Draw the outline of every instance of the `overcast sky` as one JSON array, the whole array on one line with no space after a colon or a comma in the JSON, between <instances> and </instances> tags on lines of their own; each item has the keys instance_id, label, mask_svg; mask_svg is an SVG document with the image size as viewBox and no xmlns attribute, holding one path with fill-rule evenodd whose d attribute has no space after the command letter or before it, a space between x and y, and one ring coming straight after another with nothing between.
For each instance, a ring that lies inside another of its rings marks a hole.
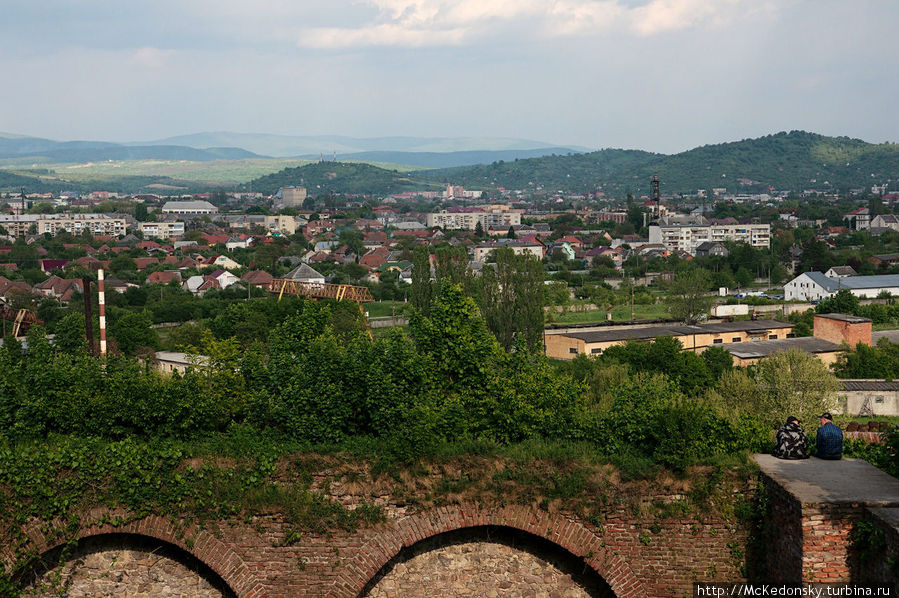
<instances>
[{"instance_id":1,"label":"overcast sky","mask_svg":"<svg viewBox=\"0 0 899 598\"><path fill-rule=\"evenodd\" d=\"M899 141L899 2L882 0L398 0L3 0L0 28L0 131L59 139L148 140L203 131L229 131L296 135L514 137L597 148L622 147L667 152L794 129L861 138L872 142Z\"/></svg>"}]
</instances>

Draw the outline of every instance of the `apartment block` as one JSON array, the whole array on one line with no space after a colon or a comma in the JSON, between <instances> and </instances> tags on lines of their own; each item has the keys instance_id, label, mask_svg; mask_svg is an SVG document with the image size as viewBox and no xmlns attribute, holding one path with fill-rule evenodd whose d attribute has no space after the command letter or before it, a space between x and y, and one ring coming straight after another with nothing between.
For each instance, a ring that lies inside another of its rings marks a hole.
<instances>
[{"instance_id":1,"label":"apartment block","mask_svg":"<svg viewBox=\"0 0 899 598\"><path fill-rule=\"evenodd\" d=\"M502 227L506 229L510 226L521 224L521 212L505 211L487 211L480 209L472 209L468 210L447 210L426 214L426 227L441 227L446 229L465 230L475 230L479 222L486 232L490 227L497 228Z\"/></svg>"},{"instance_id":2,"label":"apartment block","mask_svg":"<svg viewBox=\"0 0 899 598\"><path fill-rule=\"evenodd\" d=\"M104 214L29 214L17 215L1 214L0 219L0 225L7 230L9 235L16 237L28 234L33 225L38 235L47 233L54 235L64 231L74 235L81 235L85 230L95 235L104 235L121 236L126 234L127 224L124 218L114 217Z\"/></svg>"},{"instance_id":3,"label":"apartment block","mask_svg":"<svg viewBox=\"0 0 899 598\"><path fill-rule=\"evenodd\" d=\"M164 240L183 236L185 232L185 224L182 222L142 222L139 226L144 238L154 238Z\"/></svg>"}]
</instances>

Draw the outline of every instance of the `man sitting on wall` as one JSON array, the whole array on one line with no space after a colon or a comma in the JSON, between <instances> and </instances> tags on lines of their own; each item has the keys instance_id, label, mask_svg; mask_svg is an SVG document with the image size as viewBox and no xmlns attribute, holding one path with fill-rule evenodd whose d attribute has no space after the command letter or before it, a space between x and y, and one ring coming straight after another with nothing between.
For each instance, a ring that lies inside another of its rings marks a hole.
<instances>
[{"instance_id":1,"label":"man sitting on wall","mask_svg":"<svg viewBox=\"0 0 899 598\"><path fill-rule=\"evenodd\" d=\"M776 437L776 442L773 454L776 458L792 460L803 459L808 459L808 441L797 417L791 416L787 418L785 425L778 430Z\"/></svg>"},{"instance_id":2,"label":"man sitting on wall","mask_svg":"<svg viewBox=\"0 0 899 598\"><path fill-rule=\"evenodd\" d=\"M819 416L821 427L817 429L816 439L817 457L822 459L831 460L839 460L842 456L843 434L841 429L833 424L831 415L828 411Z\"/></svg>"}]
</instances>

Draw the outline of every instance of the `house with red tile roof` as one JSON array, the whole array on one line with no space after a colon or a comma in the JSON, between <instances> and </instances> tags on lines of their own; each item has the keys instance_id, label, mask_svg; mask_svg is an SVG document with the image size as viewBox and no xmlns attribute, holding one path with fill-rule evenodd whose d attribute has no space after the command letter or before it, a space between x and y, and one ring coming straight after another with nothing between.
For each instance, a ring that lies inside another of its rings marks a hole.
<instances>
[{"instance_id":1,"label":"house with red tile roof","mask_svg":"<svg viewBox=\"0 0 899 598\"><path fill-rule=\"evenodd\" d=\"M55 275L33 287L34 291L41 295L48 297L55 297L62 303L67 303L75 292L79 293L83 292L83 287L80 279L64 279Z\"/></svg>"},{"instance_id":2,"label":"house with red tile roof","mask_svg":"<svg viewBox=\"0 0 899 598\"><path fill-rule=\"evenodd\" d=\"M32 287L27 283L23 281L13 281L3 276L0 276L0 299L7 300L11 294L23 293L28 294L34 293Z\"/></svg>"},{"instance_id":3,"label":"house with red tile roof","mask_svg":"<svg viewBox=\"0 0 899 598\"><path fill-rule=\"evenodd\" d=\"M159 264L159 259L154 257L138 257L133 259L139 272L145 269Z\"/></svg>"},{"instance_id":4,"label":"house with red tile roof","mask_svg":"<svg viewBox=\"0 0 899 598\"><path fill-rule=\"evenodd\" d=\"M148 240L144 240L134 245L135 248L147 250L152 249L156 249L160 248L160 244L154 241Z\"/></svg>"},{"instance_id":5,"label":"house with red tile roof","mask_svg":"<svg viewBox=\"0 0 899 598\"><path fill-rule=\"evenodd\" d=\"M146 284L162 284L167 285L173 281L182 282L181 272L177 271L170 271L160 271L151 273L146 280Z\"/></svg>"},{"instance_id":6,"label":"house with red tile roof","mask_svg":"<svg viewBox=\"0 0 899 598\"><path fill-rule=\"evenodd\" d=\"M267 288L274 278L271 274L263 270L255 270L248 272L241 277L241 280L252 285L263 288Z\"/></svg>"},{"instance_id":7,"label":"house with red tile roof","mask_svg":"<svg viewBox=\"0 0 899 598\"><path fill-rule=\"evenodd\" d=\"M375 270L387 262L390 256L390 250L386 247L382 246L370 251L360 258L359 264L364 266L370 270Z\"/></svg>"}]
</instances>

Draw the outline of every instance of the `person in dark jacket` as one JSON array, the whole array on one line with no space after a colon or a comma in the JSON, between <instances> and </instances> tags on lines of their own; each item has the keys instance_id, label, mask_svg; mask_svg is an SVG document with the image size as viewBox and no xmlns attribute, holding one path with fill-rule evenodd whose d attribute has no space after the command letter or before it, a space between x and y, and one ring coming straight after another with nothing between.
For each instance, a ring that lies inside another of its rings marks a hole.
<instances>
[{"instance_id":1,"label":"person in dark jacket","mask_svg":"<svg viewBox=\"0 0 899 598\"><path fill-rule=\"evenodd\" d=\"M808 443L806 435L801 427L801 423L796 417L790 416L786 421L785 425L777 431L775 448L772 455L781 459L795 460L808 458Z\"/></svg>"},{"instance_id":2,"label":"person in dark jacket","mask_svg":"<svg viewBox=\"0 0 899 598\"><path fill-rule=\"evenodd\" d=\"M843 434L841 429L832 423L832 415L828 412L824 412L819 418L821 426L818 429L816 435L816 457L828 460L839 460L842 456Z\"/></svg>"}]
</instances>

